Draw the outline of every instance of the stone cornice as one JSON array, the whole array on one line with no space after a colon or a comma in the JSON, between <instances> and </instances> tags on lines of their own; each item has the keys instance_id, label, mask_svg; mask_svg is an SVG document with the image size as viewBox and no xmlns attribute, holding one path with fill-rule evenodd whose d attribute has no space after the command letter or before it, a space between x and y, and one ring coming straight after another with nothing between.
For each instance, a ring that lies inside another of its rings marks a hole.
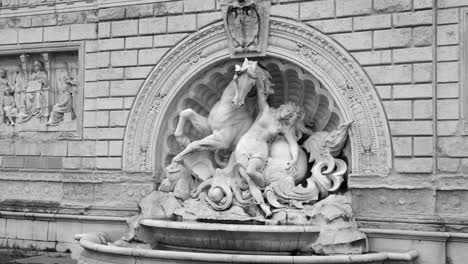
<instances>
[{"instance_id":1,"label":"stone cornice","mask_svg":"<svg viewBox=\"0 0 468 264\"><path fill-rule=\"evenodd\" d=\"M75 12L101 9L106 8L118 7L143 4L149 4L159 2L166 2L169 0L90 0L86 1L82 0L1 0L0 14L0 18L15 17L40 15L67 12Z\"/></svg>"}]
</instances>

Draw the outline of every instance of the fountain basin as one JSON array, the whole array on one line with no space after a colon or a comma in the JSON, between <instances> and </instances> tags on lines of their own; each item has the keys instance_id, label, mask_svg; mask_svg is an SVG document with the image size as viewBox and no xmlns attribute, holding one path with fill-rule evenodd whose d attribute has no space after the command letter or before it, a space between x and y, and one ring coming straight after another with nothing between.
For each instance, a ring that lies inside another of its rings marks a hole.
<instances>
[{"instance_id":1,"label":"fountain basin","mask_svg":"<svg viewBox=\"0 0 468 264\"><path fill-rule=\"evenodd\" d=\"M160 248L183 249L189 249L192 251L217 251L243 253L254 252L259 253L264 253L271 252L287 254L299 251L306 251L307 246L316 240L320 232L319 227L313 226L289 226L255 225L227 224L215 223L183 222L146 219L140 220L140 225L150 229L153 237Z\"/></svg>"},{"instance_id":2,"label":"fountain basin","mask_svg":"<svg viewBox=\"0 0 468 264\"><path fill-rule=\"evenodd\" d=\"M171 263L175 264L190 263L308 263L317 264L334 263L338 264L343 263L359 263L380 264L413 263L419 254L414 250L403 253L393 253L387 252L352 255L318 256L263 255L224 253L210 253L183 251L165 250L154 250L134 248L127 248L104 245L108 241L103 241L99 234L93 233L76 236L80 244L84 249L78 261L79 264L108 264L123 263L146 264Z\"/></svg>"}]
</instances>

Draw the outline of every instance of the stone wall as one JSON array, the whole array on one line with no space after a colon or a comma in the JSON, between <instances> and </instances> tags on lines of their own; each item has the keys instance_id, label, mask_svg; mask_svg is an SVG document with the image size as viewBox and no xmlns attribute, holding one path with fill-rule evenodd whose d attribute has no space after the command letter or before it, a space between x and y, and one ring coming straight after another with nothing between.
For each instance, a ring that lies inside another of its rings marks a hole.
<instances>
[{"instance_id":1,"label":"stone wall","mask_svg":"<svg viewBox=\"0 0 468 264\"><path fill-rule=\"evenodd\" d=\"M39 212L37 208L47 208L39 213L74 215L96 215L127 216L136 213L136 201L153 189L158 175L145 172L127 172L122 170L123 142L129 115L138 92L150 72L166 52L188 35L221 18L220 3L215 0L154 1L111 1L48 1L26 2L2 1L3 5L0 9L0 49L73 43L83 43L83 83L82 132L77 138L61 134L49 137L47 133L0 133L0 209L4 212ZM463 40L468 38L466 19L468 4L465 0L437 0L435 7L432 0L332 0L286 1L273 0L272 15L300 21L318 29L338 42L360 63L374 84L385 109L393 142L393 170L387 175L350 175L348 184L353 194L353 205L362 226L440 231L455 230L465 231L468 218L468 130L463 118L468 118L468 111L463 107L467 103L467 72L468 58L463 61ZM2 212L5 224L0 221L0 237L15 239L21 237L3 231L14 218Z\"/></svg>"}]
</instances>

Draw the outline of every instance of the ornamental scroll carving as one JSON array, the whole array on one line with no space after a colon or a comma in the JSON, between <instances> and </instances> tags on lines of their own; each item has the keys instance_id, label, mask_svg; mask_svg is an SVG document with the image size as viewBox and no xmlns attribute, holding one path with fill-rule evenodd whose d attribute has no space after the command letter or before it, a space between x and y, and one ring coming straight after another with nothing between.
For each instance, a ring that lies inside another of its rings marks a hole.
<instances>
[{"instance_id":1,"label":"ornamental scroll carving","mask_svg":"<svg viewBox=\"0 0 468 264\"><path fill-rule=\"evenodd\" d=\"M78 51L45 51L0 55L0 130L8 133L25 131L47 132L78 131L78 117L80 104L77 103L81 90L80 80L81 76L80 69Z\"/></svg>"},{"instance_id":2,"label":"ornamental scroll carving","mask_svg":"<svg viewBox=\"0 0 468 264\"><path fill-rule=\"evenodd\" d=\"M353 121L349 136L349 147L343 151L349 152L350 160L348 164L352 174L388 174L392 164L391 144L388 126L381 103L372 84L359 64L338 44L310 26L287 19L272 17L269 23L269 32L266 56L290 62L317 78L333 99L342 117L341 122ZM186 91L187 85L203 72L230 58L229 43L223 23L219 22L208 26L191 35L167 53L156 66L140 90L129 118L124 145L124 170L153 172L158 174L163 172L161 147L167 144L167 139L163 135L168 128L168 120L177 118L170 106L175 104L181 91ZM200 59L196 61L188 60L194 56ZM141 146L145 146L145 152L140 151ZM151 111L156 103L158 109Z\"/></svg>"}]
</instances>

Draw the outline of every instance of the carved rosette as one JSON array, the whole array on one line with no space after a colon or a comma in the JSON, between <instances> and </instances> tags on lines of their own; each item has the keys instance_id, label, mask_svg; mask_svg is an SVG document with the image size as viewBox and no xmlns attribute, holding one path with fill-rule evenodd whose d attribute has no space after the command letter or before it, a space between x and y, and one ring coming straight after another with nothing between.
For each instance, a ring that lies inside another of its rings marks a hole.
<instances>
[{"instance_id":1,"label":"carved rosette","mask_svg":"<svg viewBox=\"0 0 468 264\"><path fill-rule=\"evenodd\" d=\"M352 174L387 174L392 166L391 144L388 126L382 106L372 84L359 64L339 45L331 39L310 26L283 18L271 18L267 55L288 61L301 67L319 80L332 96L345 121L354 120L350 133ZM164 56L153 70L141 89L131 113L126 131L124 147L124 170L153 172L159 174L161 157L157 140L167 128L168 106L173 104L177 94L189 81L219 62L230 58L228 43L223 24L221 21L196 32L180 43Z\"/></svg>"}]
</instances>

